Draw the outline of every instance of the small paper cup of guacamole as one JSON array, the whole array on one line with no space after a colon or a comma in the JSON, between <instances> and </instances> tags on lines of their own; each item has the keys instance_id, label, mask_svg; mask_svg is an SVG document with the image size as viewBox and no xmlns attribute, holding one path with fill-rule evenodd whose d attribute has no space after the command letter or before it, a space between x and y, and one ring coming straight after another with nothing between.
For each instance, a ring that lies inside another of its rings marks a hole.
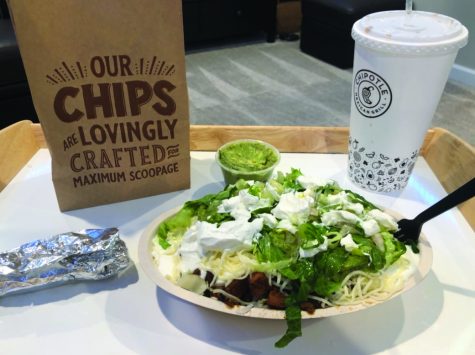
<instances>
[{"instance_id":1,"label":"small paper cup of guacamole","mask_svg":"<svg viewBox=\"0 0 475 355\"><path fill-rule=\"evenodd\" d=\"M280 152L273 146L263 141L251 139L240 139L226 143L217 150L216 155L216 160L220 167L223 173L226 185L235 183L239 179L259 181L265 181L269 179L274 169L280 160Z\"/></svg>"}]
</instances>

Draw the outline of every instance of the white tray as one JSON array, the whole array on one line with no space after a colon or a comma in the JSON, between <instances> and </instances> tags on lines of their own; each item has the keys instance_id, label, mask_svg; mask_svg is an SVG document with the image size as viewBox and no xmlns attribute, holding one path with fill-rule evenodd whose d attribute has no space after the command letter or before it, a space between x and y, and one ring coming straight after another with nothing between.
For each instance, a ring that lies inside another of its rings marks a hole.
<instances>
[{"instance_id":1,"label":"white tray","mask_svg":"<svg viewBox=\"0 0 475 355\"><path fill-rule=\"evenodd\" d=\"M160 289L138 268L133 268L119 278L97 282L82 282L31 293L0 298L1 315L0 330L1 352L7 354L47 352L51 354L113 354L221 354L226 353L275 354L315 354L317 348L321 354L414 353L446 354L450 352L464 354L472 352L475 347L475 285L473 274L475 267L475 234L459 211L455 209L425 224L423 229L433 248L433 266L425 280L409 291L385 303L363 311L328 318L304 320L303 335L283 350L274 349L273 344L286 329L285 322L232 316L203 308L184 301ZM0 194L0 249L8 250L30 240L49 236L62 232L94 227L118 227L129 249L131 259L138 265L138 242L146 227L162 213L187 201L223 188L222 176L211 152L192 152L192 189L121 203L63 213L59 212L51 180L49 152L42 148ZM446 194L424 159L419 158L407 189L399 194L383 195L360 190L349 183L346 177L346 154L298 154L282 154L280 170L287 170L292 166L301 168L306 173L335 179L343 186L353 189L377 204L412 217Z\"/></svg>"}]
</instances>

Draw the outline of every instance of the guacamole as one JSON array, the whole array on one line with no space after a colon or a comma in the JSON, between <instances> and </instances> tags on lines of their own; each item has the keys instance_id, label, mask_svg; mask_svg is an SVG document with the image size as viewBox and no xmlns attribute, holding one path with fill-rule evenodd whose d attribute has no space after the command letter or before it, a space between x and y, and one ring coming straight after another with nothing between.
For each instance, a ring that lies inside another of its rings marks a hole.
<instances>
[{"instance_id":1,"label":"guacamole","mask_svg":"<svg viewBox=\"0 0 475 355\"><path fill-rule=\"evenodd\" d=\"M265 169L271 167L277 162L278 158L274 150L259 142L247 141L249 142L242 141L225 146L219 152L219 159L223 165L234 170L245 172L253 172Z\"/></svg>"},{"instance_id":2,"label":"guacamole","mask_svg":"<svg viewBox=\"0 0 475 355\"><path fill-rule=\"evenodd\" d=\"M226 183L232 183L241 178L248 180L256 180L263 181L269 178L273 169L279 160L279 152L271 145L261 141L255 140L237 140L224 145L217 151L217 160L223 171Z\"/></svg>"}]
</instances>

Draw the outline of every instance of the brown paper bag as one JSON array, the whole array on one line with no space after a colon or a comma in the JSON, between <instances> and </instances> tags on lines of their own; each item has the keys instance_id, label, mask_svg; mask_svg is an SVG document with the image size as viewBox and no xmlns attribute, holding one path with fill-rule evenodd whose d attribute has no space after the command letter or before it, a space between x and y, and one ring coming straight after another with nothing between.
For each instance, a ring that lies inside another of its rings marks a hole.
<instances>
[{"instance_id":1,"label":"brown paper bag","mask_svg":"<svg viewBox=\"0 0 475 355\"><path fill-rule=\"evenodd\" d=\"M185 71L181 0L109 0L91 1L69 0L9 0L9 6L34 103L51 153L53 180L60 208L62 211L137 198L186 188L190 185L189 120Z\"/></svg>"}]
</instances>

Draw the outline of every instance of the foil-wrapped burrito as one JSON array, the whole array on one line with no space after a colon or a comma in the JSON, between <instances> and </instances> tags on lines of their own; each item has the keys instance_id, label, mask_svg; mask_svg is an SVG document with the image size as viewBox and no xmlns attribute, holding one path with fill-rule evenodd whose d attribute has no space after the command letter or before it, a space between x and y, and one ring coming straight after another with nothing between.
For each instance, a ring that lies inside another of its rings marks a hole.
<instances>
[{"instance_id":1,"label":"foil-wrapped burrito","mask_svg":"<svg viewBox=\"0 0 475 355\"><path fill-rule=\"evenodd\" d=\"M28 291L65 282L77 280L99 280L113 276L128 266L130 261L125 243L119 238L119 232L117 228L110 228L106 229L89 229L61 234L42 240L37 240L24 244L19 247L7 252L0 253L0 296L13 292Z\"/></svg>"}]
</instances>

